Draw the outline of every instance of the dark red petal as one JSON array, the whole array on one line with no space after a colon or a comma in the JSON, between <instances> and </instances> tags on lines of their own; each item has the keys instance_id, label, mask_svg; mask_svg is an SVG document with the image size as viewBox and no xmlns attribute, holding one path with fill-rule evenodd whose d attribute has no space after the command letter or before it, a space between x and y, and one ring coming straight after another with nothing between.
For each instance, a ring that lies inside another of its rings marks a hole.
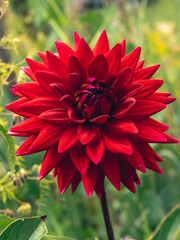
<instances>
[{"instance_id":1,"label":"dark red petal","mask_svg":"<svg viewBox=\"0 0 180 240\"><path fill-rule=\"evenodd\" d=\"M50 123L57 125L65 123L68 123L69 122L69 118L67 112L67 110L63 108L53 108L55 109L51 109L44 112L39 115L39 118Z\"/></svg>"},{"instance_id":2,"label":"dark red petal","mask_svg":"<svg viewBox=\"0 0 180 240\"><path fill-rule=\"evenodd\" d=\"M48 95L40 86L37 82L26 82L28 83L24 83L18 84L13 86L15 89L21 93L26 97L30 99L32 99L38 97L46 96Z\"/></svg>"},{"instance_id":3,"label":"dark red petal","mask_svg":"<svg viewBox=\"0 0 180 240\"><path fill-rule=\"evenodd\" d=\"M44 64L28 58L25 59L32 71L34 73L37 71L48 71L48 66Z\"/></svg>"},{"instance_id":4,"label":"dark red petal","mask_svg":"<svg viewBox=\"0 0 180 240\"><path fill-rule=\"evenodd\" d=\"M128 134L134 134L138 132L137 128L133 121L129 119L125 119L121 120L112 120L112 121L107 123L106 126L109 132L111 132L116 135L123 134L123 133Z\"/></svg>"},{"instance_id":5,"label":"dark red petal","mask_svg":"<svg viewBox=\"0 0 180 240\"><path fill-rule=\"evenodd\" d=\"M75 73L70 73L69 78L69 84L70 88L74 94L77 90L79 90L82 84L82 79L79 74Z\"/></svg>"},{"instance_id":6,"label":"dark red petal","mask_svg":"<svg viewBox=\"0 0 180 240\"><path fill-rule=\"evenodd\" d=\"M63 98L61 97L65 95L66 93L67 95L68 90L69 90L66 84L65 86L63 83L52 83L51 85L50 83L50 87L53 91L54 92L53 96L54 94L59 98Z\"/></svg>"},{"instance_id":7,"label":"dark red petal","mask_svg":"<svg viewBox=\"0 0 180 240\"><path fill-rule=\"evenodd\" d=\"M68 63L69 68L69 72L71 73L75 73L79 75L82 83L83 82L86 80L86 72L83 65L76 57L71 55L70 57L69 55L69 65Z\"/></svg>"},{"instance_id":8,"label":"dark red petal","mask_svg":"<svg viewBox=\"0 0 180 240\"><path fill-rule=\"evenodd\" d=\"M134 98L128 97L130 98L125 99L123 102L119 103L119 105L112 114L112 116L116 119L121 119L125 117L133 107L134 106L136 102Z\"/></svg>"},{"instance_id":9,"label":"dark red petal","mask_svg":"<svg viewBox=\"0 0 180 240\"><path fill-rule=\"evenodd\" d=\"M143 159L145 166L150 169L154 171L162 174L163 172L160 168L156 162L156 160L153 154L152 153L150 146L146 143L140 142L136 142L138 148Z\"/></svg>"},{"instance_id":10,"label":"dark red petal","mask_svg":"<svg viewBox=\"0 0 180 240\"><path fill-rule=\"evenodd\" d=\"M75 51L77 51L80 41L81 38L79 36L75 30L74 32L74 47Z\"/></svg>"},{"instance_id":11,"label":"dark red petal","mask_svg":"<svg viewBox=\"0 0 180 240\"><path fill-rule=\"evenodd\" d=\"M92 59L88 67L88 72L90 77L93 77L97 80L95 81L103 80L105 79L108 72L108 64L106 58L105 59L104 55L97 55L96 57Z\"/></svg>"},{"instance_id":12,"label":"dark red petal","mask_svg":"<svg viewBox=\"0 0 180 240\"><path fill-rule=\"evenodd\" d=\"M44 157L41 167L38 177L38 180L40 180L46 176L54 167L66 158L67 154L68 153L58 153L58 146L56 145L54 145L48 149Z\"/></svg>"},{"instance_id":13,"label":"dark red petal","mask_svg":"<svg viewBox=\"0 0 180 240\"><path fill-rule=\"evenodd\" d=\"M60 153L65 151L71 148L78 142L77 131L77 126L75 125L68 125L66 129L61 133L59 137L60 139L58 147L58 152Z\"/></svg>"},{"instance_id":14,"label":"dark red petal","mask_svg":"<svg viewBox=\"0 0 180 240\"><path fill-rule=\"evenodd\" d=\"M33 143L30 147L30 150L33 151L41 151L46 149L50 146L51 146L59 140L59 137L62 131L62 128L53 126L54 125L50 125L43 128L42 129L39 133L37 137Z\"/></svg>"},{"instance_id":15,"label":"dark red petal","mask_svg":"<svg viewBox=\"0 0 180 240\"><path fill-rule=\"evenodd\" d=\"M50 85L56 83L63 83L63 80L56 74L51 72L37 71L35 74L38 82L40 85L45 91L51 93L49 94L53 94L53 92Z\"/></svg>"},{"instance_id":16,"label":"dark red petal","mask_svg":"<svg viewBox=\"0 0 180 240\"><path fill-rule=\"evenodd\" d=\"M99 171L97 166L92 163L89 166L88 170L86 174L81 176L84 187L84 188L86 192L87 197L90 197L92 194L96 184L98 177L98 175Z\"/></svg>"},{"instance_id":17,"label":"dark red petal","mask_svg":"<svg viewBox=\"0 0 180 240\"><path fill-rule=\"evenodd\" d=\"M143 66L145 61L143 58L142 60L140 60L136 66L135 71L139 69L142 69Z\"/></svg>"},{"instance_id":18,"label":"dark red petal","mask_svg":"<svg viewBox=\"0 0 180 240\"><path fill-rule=\"evenodd\" d=\"M137 100L135 105L134 107L128 115L130 117L131 117L136 120L142 120L149 117L150 116L162 110L166 107L166 105L158 102L147 100Z\"/></svg>"},{"instance_id":19,"label":"dark red petal","mask_svg":"<svg viewBox=\"0 0 180 240\"><path fill-rule=\"evenodd\" d=\"M149 80L147 80L143 81L145 80L136 81L139 83L143 85L143 86L138 92L135 96L136 99L143 99L147 97L157 90L158 89L159 89L161 85L162 85L164 81L159 79L153 79Z\"/></svg>"},{"instance_id":20,"label":"dark red petal","mask_svg":"<svg viewBox=\"0 0 180 240\"><path fill-rule=\"evenodd\" d=\"M78 115L77 110L73 107L69 107L68 110L68 115L70 120L76 123L80 123L81 124L85 122L86 120L86 119L81 117L81 116Z\"/></svg>"},{"instance_id":21,"label":"dark red petal","mask_svg":"<svg viewBox=\"0 0 180 240\"><path fill-rule=\"evenodd\" d=\"M165 143L179 143L179 140L176 139L170 136L165 133L162 133L163 135L167 140Z\"/></svg>"},{"instance_id":22,"label":"dark red petal","mask_svg":"<svg viewBox=\"0 0 180 240\"><path fill-rule=\"evenodd\" d=\"M103 30L93 50L93 52L95 56L99 54L106 54L109 50L109 44L106 32L106 30Z\"/></svg>"},{"instance_id":23,"label":"dark red petal","mask_svg":"<svg viewBox=\"0 0 180 240\"><path fill-rule=\"evenodd\" d=\"M76 54L77 57L84 66L86 70L90 61L93 57L94 56L92 51L89 46L83 38L81 38L80 42L77 49Z\"/></svg>"},{"instance_id":24,"label":"dark red petal","mask_svg":"<svg viewBox=\"0 0 180 240\"><path fill-rule=\"evenodd\" d=\"M101 139L98 143L94 144L90 144L86 145L86 151L88 156L93 163L97 164L101 161L103 156L105 152L105 148L104 143Z\"/></svg>"},{"instance_id":25,"label":"dark red petal","mask_svg":"<svg viewBox=\"0 0 180 240\"><path fill-rule=\"evenodd\" d=\"M109 75L111 75L116 74L119 69L120 69L121 59L121 44L117 43L119 44L117 44L106 54L106 58L108 63L109 69Z\"/></svg>"},{"instance_id":26,"label":"dark red petal","mask_svg":"<svg viewBox=\"0 0 180 240\"><path fill-rule=\"evenodd\" d=\"M126 41L124 38L121 43L121 57L122 59L125 55L126 45Z\"/></svg>"},{"instance_id":27,"label":"dark red petal","mask_svg":"<svg viewBox=\"0 0 180 240\"><path fill-rule=\"evenodd\" d=\"M57 50L61 60L66 64L68 63L68 59L69 55L75 55L75 53L72 48L71 48L66 44L60 41L58 41L56 40L55 42Z\"/></svg>"},{"instance_id":28,"label":"dark red petal","mask_svg":"<svg viewBox=\"0 0 180 240\"><path fill-rule=\"evenodd\" d=\"M67 80L68 78L68 70L66 64L58 57L52 53L48 51L46 51L48 62L49 70L59 75L61 79Z\"/></svg>"},{"instance_id":29,"label":"dark red petal","mask_svg":"<svg viewBox=\"0 0 180 240\"><path fill-rule=\"evenodd\" d=\"M158 131L158 129L162 131L165 131L169 129L169 126L155 120L151 118L149 118L145 120L146 125L152 126L152 127L157 129Z\"/></svg>"},{"instance_id":30,"label":"dark red petal","mask_svg":"<svg viewBox=\"0 0 180 240\"><path fill-rule=\"evenodd\" d=\"M28 100L26 97L22 97L24 98L21 98L5 106L6 109L15 113L24 117L28 118L34 116L33 114L29 113L28 113L24 111L19 108L20 105L28 102L29 98Z\"/></svg>"},{"instance_id":31,"label":"dark red petal","mask_svg":"<svg viewBox=\"0 0 180 240\"><path fill-rule=\"evenodd\" d=\"M117 97L122 99L123 97L128 98L128 97L132 97L137 93L138 93L143 86L142 84L138 83L132 83L130 84L125 86L118 92Z\"/></svg>"},{"instance_id":32,"label":"dark red petal","mask_svg":"<svg viewBox=\"0 0 180 240\"><path fill-rule=\"evenodd\" d=\"M159 162L163 162L164 160L158 155L157 154L149 145L149 150L152 154L154 156L155 160Z\"/></svg>"},{"instance_id":33,"label":"dark red petal","mask_svg":"<svg viewBox=\"0 0 180 240\"><path fill-rule=\"evenodd\" d=\"M63 161L56 167L57 169L57 178L58 186L60 194L63 194L66 190L72 181L77 172L76 168L72 162L70 158L68 158Z\"/></svg>"},{"instance_id":34,"label":"dark red petal","mask_svg":"<svg viewBox=\"0 0 180 240\"><path fill-rule=\"evenodd\" d=\"M114 87L116 91L118 91L124 87L125 86L131 83L133 73L133 69L131 68L124 68L120 70L117 74L117 79L114 84L113 87Z\"/></svg>"},{"instance_id":35,"label":"dark red petal","mask_svg":"<svg viewBox=\"0 0 180 240\"><path fill-rule=\"evenodd\" d=\"M160 66L160 64L159 64L145 68L136 70L134 73L133 77L133 81L141 80L146 79L148 79L152 77L153 75L157 70Z\"/></svg>"},{"instance_id":36,"label":"dark red petal","mask_svg":"<svg viewBox=\"0 0 180 240\"><path fill-rule=\"evenodd\" d=\"M119 153L131 155L133 152L133 150L131 144L129 140L125 135L121 135L117 136L114 135L110 132L106 130L103 133L103 139L106 147L110 152L118 154Z\"/></svg>"},{"instance_id":37,"label":"dark red petal","mask_svg":"<svg viewBox=\"0 0 180 240\"><path fill-rule=\"evenodd\" d=\"M60 103L65 107L67 108L72 107L74 107L75 100L73 95L71 94L67 94L65 95L60 99Z\"/></svg>"},{"instance_id":38,"label":"dark red petal","mask_svg":"<svg viewBox=\"0 0 180 240\"><path fill-rule=\"evenodd\" d=\"M120 190L120 183L121 179L120 172L120 166L119 161L116 155L112 154L108 152L107 151L103 158L100 164L100 167L101 165L103 171L107 177L117 190Z\"/></svg>"},{"instance_id":39,"label":"dark red petal","mask_svg":"<svg viewBox=\"0 0 180 240\"><path fill-rule=\"evenodd\" d=\"M87 124L83 125L79 125L77 129L77 134L78 138L81 143L81 144L85 145L91 143L97 143L95 142L99 141L101 134L99 128L89 125L85 125Z\"/></svg>"},{"instance_id":40,"label":"dark red petal","mask_svg":"<svg viewBox=\"0 0 180 240\"><path fill-rule=\"evenodd\" d=\"M169 104L177 99L174 97L168 97L168 94L170 93L164 93L156 92L146 98L149 100L155 101L165 104Z\"/></svg>"},{"instance_id":41,"label":"dark red petal","mask_svg":"<svg viewBox=\"0 0 180 240\"><path fill-rule=\"evenodd\" d=\"M18 149L15 154L16 156L25 155L31 154L35 152L29 150L29 148L36 138L36 137L35 135L31 135L29 138L24 141Z\"/></svg>"},{"instance_id":42,"label":"dark red petal","mask_svg":"<svg viewBox=\"0 0 180 240\"><path fill-rule=\"evenodd\" d=\"M95 191L98 198L100 199L102 196L103 191L104 187L105 174L101 171L99 170L98 178L95 186Z\"/></svg>"},{"instance_id":43,"label":"dark red petal","mask_svg":"<svg viewBox=\"0 0 180 240\"><path fill-rule=\"evenodd\" d=\"M37 81L35 76L31 69L28 67L21 67L21 71L22 69L26 75L31 79L34 81Z\"/></svg>"},{"instance_id":44,"label":"dark red petal","mask_svg":"<svg viewBox=\"0 0 180 240\"><path fill-rule=\"evenodd\" d=\"M141 51L141 47L138 47L135 49L123 58L121 62L121 68L128 67L130 67L134 69L136 66L138 62L140 55Z\"/></svg>"},{"instance_id":45,"label":"dark red petal","mask_svg":"<svg viewBox=\"0 0 180 240\"><path fill-rule=\"evenodd\" d=\"M91 122L97 123L98 124L102 124L106 123L108 118L110 118L110 116L108 115L100 115L102 116L95 117L89 120Z\"/></svg>"},{"instance_id":46,"label":"dark red petal","mask_svg":"<svg viewBox=\"0 0 180 240\"><path fill-rule=\"evenodd\" d=\"M60 107L60 103L56 98L44 97L39 97L27 102L20 104L20 109L22 109L24 111L35 114L39 114L38 115L47 110L54 108Z\"/></svg>"},{"instance_id":47,"label":"dark red petal","mask_svg":"<svg viewBox=\"0 0 180 240\"><path fill-rule=\"evenodd\" d=\"M46 53L44 53L37 51L37 52L44 64L48 65L48 63Z\"/></svg>"},{"instance_id":48,"label":"dark red petal","mask_svg":"<svg viewBox=\"0 0 180 240\"><path fill-rule=\"evenodd\" d=\"M151 126L150 126L146 124L146 120L144 121L142 121L136 122L136 127L137 125L138 132L135 136L135 138L136 138L141 141L144 141L152 143L161 142L159 143L164 142L168 141L167 140L163 135L162 132L158 131Z\"/></svg>"},{"instance_id":49,"label":"dark red petal","mask_svg":"<svg viewBox=\"0 0 180 240\"><path fill-rule=\"evenodd\" d=\"M76 189L81 181L81 175L77 172L74 177L71 183L71 194L73 194Z\"/></svg>"},{"instance_id":50,"label":"dark red petal","mask_svg":"<svg viewBox=\"0 0 180 240\"><path fill-rule=\"evenodd\" d=\"M19 92L15 89L10 89L11 92L15 95L21 98L25 96Z\"/></svg>"},{"instance_id":51,"label":"dark red petal","mask_svg":"<svg viewBox=\"0 0 180 240\"><path fill-rule=\"evenodd\" d=\"M7 134L11 136L17 136L24 137L28 137L31 135L29 134L24 133L14 132L8 131Z\"/></svg>"},{"instance_id":52,"label":"dark red petal","mask_svg":"<svg viewBox=\"0 0 180 240\"><path fill-rule=\"evenodd\" d=\"M73 149L70 153L71 158L74 164L78 170L81 174L82 175L86 174L88 167L90 163L90 161L86 153L85 148L86 147L82 146L80 147L79 147L75 149Z\"/></svg>"},{"instance_id":53,"label":"dark red petal","mask_svg":"<svg viewBox=\"0 0 180 240\"><path fill-rule=\"evenodd\" d=\"M133 193L137 192L136 191L136 189L134 183L134 177L132 171L132 169L127 163L123 162L120 164L121 174L121 180L124 185Z\"/></svg>"},{"instance_id":54,"label":"dark red petal","mask_svg":"<svg viewBox=\"0 0 180 240\"><path fill-rule=\"evenodd\" d=\"M132 170L134 181L136 184L137 185L139 186L141 183L139 178L135 169L132 168Z\"/></svg>"},{"instance_id":55,"label":"dark red petal","mask_svg":"<svg viewBox=\"0 0 180 240\"><path fill-rule=\"evenodd\" d=\"M15 132L26 133L31 134L35 134L39 133L40 130L47 125L44 121L40 120L37 116L33 116L35 117L29 118L27 119L22 122L21 122L15 126L11 127L10 130L10 131Z\"/></svg>"},{"instance_id":56,"label":"dark red petal","mask_svg":"<svg viewBox=\"0 0 180 240\"><path fill-rule=\"evenodd\" d=\"M136 145L136 141L131 141L132 149L133 147L133 152L130 156L126 155L122 155L121 157L122 161L125 161L130 165L135 168L144 173L146 172L146 170L143 160L139 151L139 150Z\"/></svg>"}]
</instances>

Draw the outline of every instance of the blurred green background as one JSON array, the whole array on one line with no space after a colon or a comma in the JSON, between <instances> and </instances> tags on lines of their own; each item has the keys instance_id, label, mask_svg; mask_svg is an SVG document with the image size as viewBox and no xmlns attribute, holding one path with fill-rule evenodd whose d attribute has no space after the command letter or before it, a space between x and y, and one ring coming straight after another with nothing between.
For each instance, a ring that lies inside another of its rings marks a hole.
<instances>
[{"instance_id":1,"label":"blurred green background","mask_svg":"<svg viewBox=\"0 0 180 240\"><path fill-rule=\"evenodd\" d=\"M9 91L10 86L17 82L22 82L27 80L23 74L19 71L19 67L27 65L24 60L27 56L40 61L35 51L44 51L48 50L56 52L54 40L60 40L73 47L73 31L75 30L93 47L102 30L106 28L111 47L125 38L127 42L127 52L138 46L142 47L141 59L146 58L145 66L154 65L160 63L161 67L156 74L154 78L164 79L165 83L159 91L171 92L174 97L180 97L180 27L179 0L138 0L37 0L11 0L8 6L8 1L0 1L0 38L0 58L0 88L1 92L0 107L0 124L8 129L14 123L18 123L19 118L4 110L4 106L15 98ZM47 225L50 235L62 235L84 240L97 239L102 240L107 239L99 201L95 195L87 199L82 184L78 188L74 195L70 195L70 191L61 196L58 192L56 182L49 176L40 181L36 181L37 176L44 153L37 154L25 157L19 157L13 158L13 140L0 136L0 214L4 213L16 217L21 217L48 214ZM133 194L123 187L119 193L110 184L106 182L107 195L116 237L118 239L123 236L130 237L138 240L145 239L150 235L164 215L175 205L180 202L180 155L179 144L172 145L154 144L153 146L159 155L164 158L164 162L159 165L164 171L163 176L149 171L145 174L139 173L141 184L137 189L137 193ZM169 134L176 138L180 137L180 103L176 101L161 113L156 115L156 119L170 126ZM15 142L18 146L24 139L15 138ZM15 173L10 173L13 160L15 165Z\"/></svg>"}]
</instances>

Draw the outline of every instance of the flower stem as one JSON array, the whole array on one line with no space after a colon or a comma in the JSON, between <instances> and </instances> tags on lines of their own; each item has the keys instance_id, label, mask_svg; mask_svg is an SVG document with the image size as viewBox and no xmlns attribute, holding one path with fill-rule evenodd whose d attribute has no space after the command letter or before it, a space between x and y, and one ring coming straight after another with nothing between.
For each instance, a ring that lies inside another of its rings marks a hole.
<instances>
[{"instance_id":1,"label":"flower stem","mask_svg":"<svg viewBox=\"0 0 180 240\"><path fill-rule=\"evenodd\" d=\"M102 194L101 201L101 205L103 213L104 220L106 227L107 234L108 236L108 240L115 240L114 234L111 221L109 211L107 202L106 197L105 189L104 189Z\"/></svg>"}]
</instances>

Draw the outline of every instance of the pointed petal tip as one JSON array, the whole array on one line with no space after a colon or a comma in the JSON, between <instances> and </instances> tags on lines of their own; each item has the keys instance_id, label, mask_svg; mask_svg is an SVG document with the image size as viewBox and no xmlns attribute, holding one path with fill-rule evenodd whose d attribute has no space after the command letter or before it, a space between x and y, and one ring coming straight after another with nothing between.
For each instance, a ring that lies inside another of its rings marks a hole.
<instances>
[{"instance_id":1,"label":"pointed petal tip","mask_svg":"<svg viewBox=\"0 0 180 240\"><path fill-rule=\"evenodd\" d=\"M43 175L39 175L37 178L37 180L40 180L44 178L44 176Z\"/></svg>"}]
</instances>

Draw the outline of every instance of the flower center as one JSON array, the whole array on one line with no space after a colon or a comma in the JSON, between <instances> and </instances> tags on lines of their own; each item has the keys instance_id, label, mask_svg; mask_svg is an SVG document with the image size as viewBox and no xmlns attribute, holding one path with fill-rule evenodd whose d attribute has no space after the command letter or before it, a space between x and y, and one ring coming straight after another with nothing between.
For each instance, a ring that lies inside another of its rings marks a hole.
<instances>
[{"instance_id":1,"label":"flower center","mask_svg":"<svg viewBox=\"0 0 180 240\"><path fill-rule=\"evenodd\" d=\"M112 87L107 83L108 82L102 81L96 82L94 78L90 78L88 79L87 79L86 83L81 86L80 90L78 90L75 94L75 100L77 104L77 108L78 112L79 113L84 117L88 119L90 118L109 114L112 110L114 103L115 105L116 99L115 94Z\"/></svg>"}]
</instances>

